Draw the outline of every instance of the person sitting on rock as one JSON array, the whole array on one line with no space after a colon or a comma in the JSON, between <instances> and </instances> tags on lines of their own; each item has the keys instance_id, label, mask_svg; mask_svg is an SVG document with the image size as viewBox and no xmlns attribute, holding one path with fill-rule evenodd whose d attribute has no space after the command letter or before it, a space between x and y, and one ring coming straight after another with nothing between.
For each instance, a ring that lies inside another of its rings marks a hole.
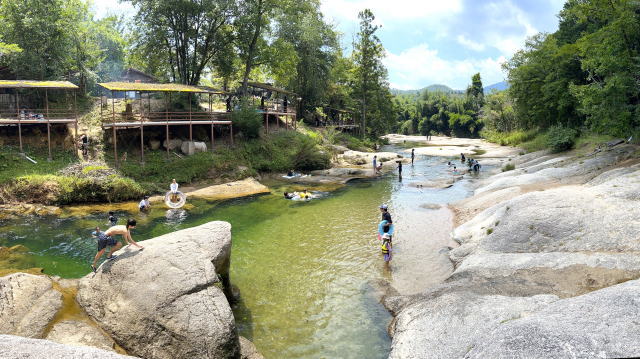
<instances>
[{"instance_id":1,"label":"person sitting on rock","mask_svg":"<svg viewBox=\"0 0 640 359\"><path fill-rule=\"evenodd\" d=\"M111 247L111 248L107 256L107 260L111 260L117 257L113 255L114 252L122 247L122 243L119 242L105 232L102 232L99 227L96 227L94 233L93 231L91 236L98 239L98 245L97 252L94 258L91 268L95 274L97 270L96 265L98 260L101 258L105 251L107 246Z\"/></svg>"},{"instance_id":2,"label":"person sitting on rock","mask_svg":"<svg viewBox=\"0 0 640 359\"><path fill-rule=\"evenodd\" d=\"M150 209L150 207L149 196L144 196L144 198L140 201L139 206L139 210L142 211L146 211Z\"/></svg>"}]
</instances>

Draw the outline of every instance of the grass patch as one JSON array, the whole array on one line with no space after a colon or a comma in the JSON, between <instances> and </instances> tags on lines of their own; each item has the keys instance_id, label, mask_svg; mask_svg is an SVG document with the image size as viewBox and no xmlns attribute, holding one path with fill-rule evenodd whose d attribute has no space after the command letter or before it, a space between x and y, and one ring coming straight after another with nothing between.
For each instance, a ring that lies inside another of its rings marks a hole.
<instances>
[{"instance_id":1,"label":"grass patch","mask_svg":"<svg viewBox=\"0 0 640 359\"><path fill-rule=\"evenodd\" d=\"M486 234L488 235L491 235L493 232L493 228L489 228L486 230Z\"/></svg>"},{"instance_id":2,"label":"grass patch","mask_svg":"<svg viewBox=\"0 0 640 359\"><path fill-rule=\"evenodd\" d=\"M505 146L517 146L521 144L532 140L537 135L539 131L536 129L524 131L525 130L517 130L503 133L501 132L485 130L481 131L480 135L485 139L490 142L498 144Z\"/></svg>"},{"instance_id":3,"label":"grass patch","mask_svg":"<svg viewBox=\"0 0 640 359\"><path fill-rule=\"evenodd\" d=\"M520 143L520 147L528 153L534 152L542 150L547 149L547 138L546 133L540 133L530 140L521 144Z\"/></svg>"},{"instance_id":4,"label":"grass patch","mask_svg":"<svg viewBox=\"0 0 640 359\"><path fill-rule=\"evenodd\" d=\"M78 158L74 156L73 151L55 151L52 161L47 161L48 153L46 149L24 147L25 153L31 158L39 162L35 164L27 160L19 154L19 148L15 146L0 146L0 184L5 183L22 176L52 174L73 163L78 162Z\"/></svg>"},{"instance_id":5,"label":"grass patch","mask_svg":"<svg viewBox=\"0 0 640 359\"><path fill-rule=\"evenodd\" d=\"M508 164L502 167L502 172L505 172L515 170L515 165L511 163Z\"/></svg>"}]
</instances>

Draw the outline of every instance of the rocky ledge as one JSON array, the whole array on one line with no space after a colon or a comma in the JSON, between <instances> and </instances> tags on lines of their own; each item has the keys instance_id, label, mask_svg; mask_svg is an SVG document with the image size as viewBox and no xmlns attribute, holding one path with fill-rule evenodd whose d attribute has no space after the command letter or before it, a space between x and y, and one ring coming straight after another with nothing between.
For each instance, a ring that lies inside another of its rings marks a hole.
<instances>
[{"instance_id":1,"label":"rocky ledge","mask_svg":"<svg viewBox=\"0 0 640 359\"><path fill-rule=\"evenodd\" d=\"M103 353L97 349L77 349L77 346L89 346L146 358L261 358L249 341L238 338L234 318L225 292L229 287L229 274L231 243L231 227L229 223L216 221L143 241L144 251L126 247L117 252L118 258L103 263L96 272L77 280L63 280L42 275L16 273L0 278L0 333L55 341L67 345L62 347L45 340L34 341L31 353L26 349L30 343L19 338L7 336L0 337L0 349L2 342L16 342L15 348L5 348L0 350L0 357L10 357L41 358L48 347L58 357L84 358L95 357L120 357L92 353Z\"/></svg>"},{"instance_id":2,"label":"rocky ledge","mask_svg":"<svg viewBox=\"0 0 640 359\"><path fill-rule=\"evenodd\" d=\"M452 206L462 223L453 231L453 239L461 245L448 252L456 269L445 282L416 295L386 297L385 304L395 316L389 328L393 339L390 358L464 357L469 358L581 358L636 357L640 355L640 324L635 319L640 311L640 251L640 175L636 146L621 145L594 156L568 155L552 155L542 152L510 158L516 170L497 174L479 183L474 196Z\"/></svg>"}]
</instances>

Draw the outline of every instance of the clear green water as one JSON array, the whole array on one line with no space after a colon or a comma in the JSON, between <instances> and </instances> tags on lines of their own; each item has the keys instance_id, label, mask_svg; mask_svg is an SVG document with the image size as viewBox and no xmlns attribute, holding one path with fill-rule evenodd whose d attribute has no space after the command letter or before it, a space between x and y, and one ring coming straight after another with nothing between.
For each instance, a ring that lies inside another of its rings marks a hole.
<instances>
[{"instance_id":1,"label":"clear green water","mask_svg":"<svg viewBox=\"0 0 640 359\"><path fill-rule=\"evenodd\" d=\"M140 223L133 233L133 239L141 240L215 220L229 221L232 225L233 242L231 270L231 281L239 290L241 300L233 307L240 334L252 339L266 358L384 358L389 354L390 340L385 330L391 317L377 301L371 281L387 279L402 292L416 292L445 278L451 265L436 253L442 246L447 245L452 216L446 208L426 209L420 206L426 203L444 204L466 197L469 193L467 180L460 181L448 189L416 188L415 183L447 177L446 159L423 157L414 167L406 166L402 183L393 174L377 180L355 182L341 189L309 202L295 202L282 199L281 194L288 187L274 186L271 195L217 202L191 201L196 207L190 211L154 209L148 215L117 213L122 222L129 216L134 216ZM31 251L19 268L42 267L47 274L65 277L79 277L89 272L89 264L95 253L95 243L90 236L91 229L97 225L106 226L106 215L88 214L79 218L25 218L18 221L0 221L0 246L24 245ZM382 202L389 203L397 228L394 260L389 268L384 266L375 234L380 215L377 207Z\"/></svg>"}]
</instances>

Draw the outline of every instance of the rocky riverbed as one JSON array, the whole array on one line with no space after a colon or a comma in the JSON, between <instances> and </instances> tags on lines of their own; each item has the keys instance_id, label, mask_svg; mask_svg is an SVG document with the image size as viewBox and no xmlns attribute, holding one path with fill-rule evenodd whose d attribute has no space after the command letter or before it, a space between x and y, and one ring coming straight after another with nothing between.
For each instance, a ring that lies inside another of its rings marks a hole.
<instances>
[{"instance_id":1,"label":"rocky riverbed","mask_svg":"<svg viewBox=\"0 0 640 359\"><path fill-rule=\"evenodd\" d=\"M452 238L460 245L445 251L456 269L444 282L414 295L404 296L390 294L383 301L395 317L388 329L393 338L390 358L589 358L636 357L640 355L640 325L636 319L640 310L640 174L637 146L623 144L594 155L567 154L553 155L543 152L521 155L512 153L507 161L515 165L515 170L498 173L478 183L473 196L451 206L457 216Z\"/></svg>"},{"instance_id":2,"label":"rocky riverbed","mask_svg":"<svg viewBox=\"0 0 640 359\"><path fill-rule=\"evenodd\" d=\"M250 341L238 337L235 321L226 294L230 292L229 273L231 242L231 226L227 223L218 221L175 232L145 241L143 251L126 247L117 252L118 258L104 262L96 271L76 281L20 272L0 277L0 335L0 350L0 357L42 357L46 351L59 358L119 357L116 352L148 358L262 358ZM87 346L99 349L78 348Z\"/></svg>"}]
</instances>

